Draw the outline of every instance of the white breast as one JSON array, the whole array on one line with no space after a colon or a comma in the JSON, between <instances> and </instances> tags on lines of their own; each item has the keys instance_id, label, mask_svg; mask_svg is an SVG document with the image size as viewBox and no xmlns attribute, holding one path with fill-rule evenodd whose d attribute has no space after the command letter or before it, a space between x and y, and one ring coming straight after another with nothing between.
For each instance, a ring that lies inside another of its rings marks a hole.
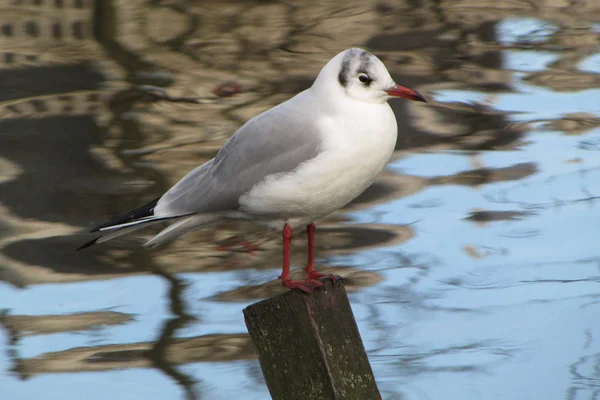
<instances>
[{"instance_id":1,"label":"white breast","mask_svg":"<svg viewBox=\"0 0 600 400\"><path fill-rule=\"evenodd\" d=\"M394 149L397 136L397 124L393 113L387 103L364 106L364 102L355 110L346 109L342 118L331 116L322 117L316 122L323 137L323 150L317 157L302 164L295 170L289 173L269 175L264 181L252 188L250 192L240 198L241 210L247 214L285 221L293 225L299 225L309 223L345 206L370 186L389 160Z\"/></svg>"}]
</instances>

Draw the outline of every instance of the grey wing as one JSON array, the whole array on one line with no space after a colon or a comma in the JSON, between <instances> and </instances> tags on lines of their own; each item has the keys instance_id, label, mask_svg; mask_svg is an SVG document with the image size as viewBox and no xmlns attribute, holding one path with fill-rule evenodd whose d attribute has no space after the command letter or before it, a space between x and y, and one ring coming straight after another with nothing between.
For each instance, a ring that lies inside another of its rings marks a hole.
<instances>
[{"instance_id":1,"label":"grey wing","mask_svg":"<svg viewBox=\"0 0 600 400\"><path fill-rule=\"evenodd\" d=\"M286 112L284 103L250 120L235 133L213 159L190 172L163 196L158 202L156 210L159 214L176 215L193 212L213 212L225 210L236 210L239 206L239 198L268 175L292 171L304 162L317 156L321 146L321 137L313 120L297 112Z\"/></svg>"}]
</instances>

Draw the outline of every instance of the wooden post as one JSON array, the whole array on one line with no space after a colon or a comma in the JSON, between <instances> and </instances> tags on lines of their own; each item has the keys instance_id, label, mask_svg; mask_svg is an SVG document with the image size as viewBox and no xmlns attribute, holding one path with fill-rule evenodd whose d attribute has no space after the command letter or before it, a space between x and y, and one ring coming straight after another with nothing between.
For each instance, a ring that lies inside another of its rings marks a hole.
<instances>
[{"instance_id":1,"label":"wooden post","mask_svg":"<svg viewBox=\"0 0 600 400\"><path fill-rule=\"evenodd\" d=\"M381 399L346 293L343 283L324 280L324 287L308 294L296 289L251 305L244 309L245 321L257 354L266 383L273 400L316 400L341 399L372 400Z\"/></svg>"}]
</instances>

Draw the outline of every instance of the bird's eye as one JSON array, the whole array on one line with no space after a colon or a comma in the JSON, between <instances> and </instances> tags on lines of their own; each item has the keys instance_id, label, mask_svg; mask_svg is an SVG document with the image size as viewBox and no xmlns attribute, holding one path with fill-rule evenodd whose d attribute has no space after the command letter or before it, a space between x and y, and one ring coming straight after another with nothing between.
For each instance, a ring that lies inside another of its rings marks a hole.
<instances>
[{"instance_id":1,"label":"bird's eye","mask_svg":"<svg viewBox=\"0 0 600 400\"><path fill-rule=\"evenodd\" d=\"M369 76L363 73L360 73L358 77L359 81L365 84L367 84L371 82L372 80Z\"/></svg>"}]
</instances>

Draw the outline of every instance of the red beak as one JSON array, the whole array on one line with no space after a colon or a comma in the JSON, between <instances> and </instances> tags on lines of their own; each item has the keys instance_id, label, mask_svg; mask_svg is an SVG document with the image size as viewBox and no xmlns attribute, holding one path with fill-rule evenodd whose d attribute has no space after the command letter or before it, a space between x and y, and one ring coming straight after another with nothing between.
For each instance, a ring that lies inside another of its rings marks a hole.
<instances>
[{"instance_id":1,"label":"red beak","mask_svg":"<svg viewBox=\"0 0 600 400\"><path fill-rule=\"evenodd\" d=\"M394 86L384 91L389 95L395 97L400 97L415 101L426 102L425 98L417 92L411 89L398 85L394 85Z\"/></svg>"}]
</instances>

